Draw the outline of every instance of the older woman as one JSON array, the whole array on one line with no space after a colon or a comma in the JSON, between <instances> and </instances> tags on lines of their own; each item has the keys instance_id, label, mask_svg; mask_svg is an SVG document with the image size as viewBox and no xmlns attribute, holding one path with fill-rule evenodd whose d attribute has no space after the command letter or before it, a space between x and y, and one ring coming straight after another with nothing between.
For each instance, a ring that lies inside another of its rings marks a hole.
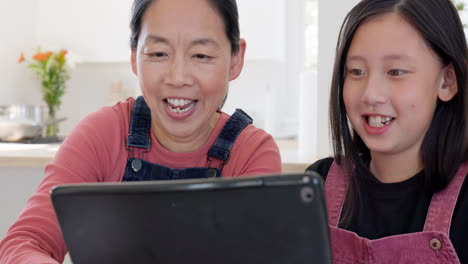
<instances>
[{"instance_id":1,"label":"older woman","mask_svg":"<svg viewBox=\"0 0 468 264\"><path fill-rule=\"evenodd\" d=\"M46 175L36 192L28 201L26 208L0 244L0 263L61 263L67 250L49 198L49 190L55 185L67 183L106 182L241 176L281 172L279 151L272 137L264 131L253 126L248 115L238 109L231 117L219 110L227 95L229 81L237 78L242 70L246 45L245 41L239 37L237 6L235 0L135 0L133 7L131 46L131 58L132 70L138 78L143 96L136 99L131 98L112 107L105 107L83 119L65 140L52 163L45 168Z\"/></svg>"}]
</instances>

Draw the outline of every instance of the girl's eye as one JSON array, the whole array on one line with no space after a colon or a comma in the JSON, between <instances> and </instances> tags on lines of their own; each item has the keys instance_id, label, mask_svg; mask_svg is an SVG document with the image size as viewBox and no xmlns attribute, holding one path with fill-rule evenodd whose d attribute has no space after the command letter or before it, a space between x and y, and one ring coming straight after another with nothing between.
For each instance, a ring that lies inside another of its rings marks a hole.
<instances>
[{"instance_id":1,"label":"girl's eye","mask_svg":"<svg viewBox=\"0 0 468 264\"><path fill-rule=\"evenodd\" d=\"M365 74L364 70L358 69L352 69L348 72L352 75L355 76L360 76L365 75Z\"/></svg>"},{"instance_id":2,"label":"girl's eye","mask_svg":"<svg viewBox=\"0 0 468 264\"><path fill-rule=\"evenodd\" d=\"M161 58L167 56L167 54L163 52L157 52L153 53L147 54L151 57Z\"/></svg>"},{"instance_id":3,"label":"girl's eye","mask_svg":"<svg viewBox=\"0 0 468 264\"><path fill-rule=\"evenodd\" d=\"M397 69L393 69L387 72L387 74L391 76L395 76L394 77L403 75L405 72L405 71Z\"/></svg>"}]
</instances>

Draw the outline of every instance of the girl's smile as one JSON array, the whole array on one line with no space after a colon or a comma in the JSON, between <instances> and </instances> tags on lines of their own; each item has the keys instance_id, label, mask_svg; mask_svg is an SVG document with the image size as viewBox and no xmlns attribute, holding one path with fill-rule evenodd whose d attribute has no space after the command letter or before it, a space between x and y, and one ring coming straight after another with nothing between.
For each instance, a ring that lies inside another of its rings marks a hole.
<instances>
[{"instance_id":1,"label":"girl's smile","mask_svg":"<svg viewBox=\"0 0 468 264\"><path fill-rule=\"evenodd\" d=\"M365 128L368 134L373 135L377 135L384 134L390 127L395 119L395 118L388 116L376 114L365 114L367 115L363 115L363 116Z\"/></svg>"}]
</instances>

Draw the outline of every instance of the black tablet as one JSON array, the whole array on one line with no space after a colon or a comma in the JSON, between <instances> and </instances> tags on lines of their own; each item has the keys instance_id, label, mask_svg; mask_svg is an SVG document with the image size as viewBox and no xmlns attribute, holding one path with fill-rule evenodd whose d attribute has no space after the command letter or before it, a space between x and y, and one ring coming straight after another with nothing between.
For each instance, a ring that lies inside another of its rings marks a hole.
<instances>
[{"instance_id":1,"label":"black tablet","mask_svg":"<svg viewBox=\"0 0 468 264\"><path fill-rule=\"evenodd\" d=\"M331 254L322 177L315 173L304 174L194 180L160 181L123 183L82 184L57 186L51 191L52 201L73 263L82 264L157 263L161 264L176 263L213 263L260 264L331 263Z\"/></svg>"}]
</instances>

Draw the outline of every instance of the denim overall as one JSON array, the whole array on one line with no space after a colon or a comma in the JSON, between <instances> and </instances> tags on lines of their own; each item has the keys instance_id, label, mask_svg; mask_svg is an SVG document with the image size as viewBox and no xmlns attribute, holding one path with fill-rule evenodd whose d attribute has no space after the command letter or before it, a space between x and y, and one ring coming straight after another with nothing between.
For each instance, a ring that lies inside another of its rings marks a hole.
<instances>
[{"instance_id":1,"label":"denim overall","mask_svg":"<svg viewBox=\"0 0 468 264\"><path fill-rule=\"evenodd\" d=\"M434 193L429 207L423 231L414 233L395 235L373 240L361 237L355 233L338 227L340 216L348 185L348 176L342 168L334 161L326 178L325 189L332 248L333 263L422 263L426 264L437 263L460 263L457 255L449 236L453 213L461 187L468 171L468 163L462 164L454 177L446 188L441 191Z\"/></svg>"},{"instance_id":2,"label":"denim overall","mask_svg":"<svg viewBox=\"0 0 468 264\"><path fill-rule=\"evenodd\" d=\"M150 151L151 144L150 139L151 117L150 110L147 105L142 96L137 98L133 108L130 123L129 134L127 140L127 148L129 152L129 158L126 165L123 181L141 181L164 180L207 178L221 177L223 166L228 162L231 150L238 136L246 126L252 123L252 119L245 113L241 109L237 109L224 126L214 144L207 153L208 167L201 167L178 169L173 169L161 165L148 162L143 159L144 154ZM212 166L212 163L219 163L218 167ZM141 157L136 157L139 152ZM215 160L219 162L211 162Z\"/></svg>"}]
</instances>

